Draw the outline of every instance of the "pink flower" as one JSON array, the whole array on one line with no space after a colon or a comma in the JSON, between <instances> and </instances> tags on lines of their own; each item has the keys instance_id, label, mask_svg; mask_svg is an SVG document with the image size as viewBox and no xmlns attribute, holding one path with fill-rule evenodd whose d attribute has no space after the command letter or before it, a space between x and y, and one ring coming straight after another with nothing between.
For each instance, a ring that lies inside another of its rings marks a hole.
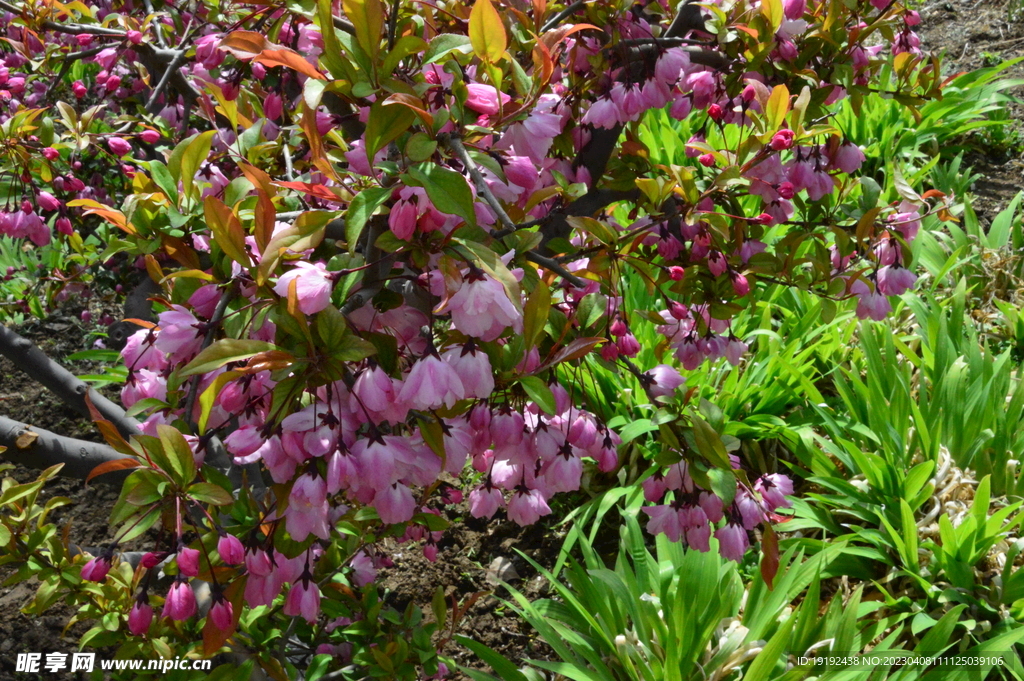
<instances>
[{"instance_id":1,"label":"pink flower","mask_svg":"<svg viewBox=\"0 0 1024 681\"><path fill-rule=\"evenodd\" d=\"M686 380L675 368L665 364L659 364L647 373L653 381L647 391L656 398L670 397L674 394L676 389L682 386L685 386Z\"/></svg>"},{"instance_id":2,"label":"pink flower","mask_svg":"<svg viewBox=\"0 0 1024 681\"><path fill-rule=\"evenodd\" d=\"M42 210L53 211L59 210L62 204L51 193L44 191L37 192L36 201L37 204Z\"/></svg>"},{"instance_id":3,"label":"pink flower","mask_svg":"<svg viewBox=\"0 0 1024 681\"><path fill-rule=\"evenodd\" d=\"M865 160L865 156L859 147L849 142L846 142L838 148L832 161L832 167L848 174L857 171Z\"/></svg>"},{"instance_id":4,"label":"pink flower","mask_svg":"<svg viewBox=\"0 0 1024 681\"><path fill-rule=\"evenodd\" d=\"M504 497L500 490L489 485L484 485L472 491L469 498L470 508L471 515L476 518L490 518L504 503Z\"/></svg>"},{"instance_id":5,"label":"pink flower","mask_svg":"<svg viewBox=\"0 0 1024 681\"><path fill-rule=\"evenodd\" d=\"M149 604L148 599L145 595L141 595L136 599L128 617L128 627L130 632L136 636L141 636L148 632L153 616L153 609Z\"/></svg>"},{"instance_id":6,"label":"pink flower","mask_svg":"<svg viewBox=\"0 0 1024 681\"><path fill-rule=\"evenodd\" d=\"M779 474L762 475L755 483L754 489L759 492L770 510L778 508L790 508L793 504L785 497L793 494L793 484L789 477Z\"/></svg>"},{"instance_id":7,"label":"pink flower","mask_svg":"<svg viewBox=\"0 0 1024 681\"><path fill-rule=\"evenodd\" d=\"M465 104L467 107L479 113L490 116L499 113L499 97L502 105L508 103L511 99L507 94L498 92L493 86L479 83L467 83L468 95Z\"/></svg>"},{"instance_id":8,"label":"pink flower","mask_svg":"<svg viewBox=\"0 0 1024 681\"><path fill-rule=\"evenodd\" d=\"M719 543L719 549L721 554L724 558L738 562L742 560L749 545L749 541L746 530L745 531L741 525L730 522L723 527L715 531L715 536Z\"/></svg>"},{"instance_id":9,"label":"pink flower","mask_svg":"<svg viewBox=\"0 0 1024 681\"><path fill-rule=\"evenodd\" d=\"M199 573L199 552L197 549L185 548L181 548L176 558L178 569L180 574L190 577L196 577Z\"/></svg>"},{"instance_id":10,"label":"pink flower","mask_svg":"<svg viewBox=\"0 0 1024 681\"><path fill-rule=\"evenodd\" d=\"M350 565L353 571L352 576L352 580L355 585L360 588L374 581L377 575L377 570L372 558L363 551L359 551L351 560Z\"/></svg>"},{"instance_id":11,"label":"pink flower","mask_svg":"<svg viewBox=\"0 0 1024 681\"><path fill-rule=\"evenodd\" d=\"M203 334L200 330L199 322L189 310L179 305L172 305L170 310L158 314L158 323L160 330L155 342L155 347L159 350L170 355L173 362L190 356L198 352L202 344Z\"/></svg>"},{"instance_id":12,"label":"pink flower","mask_svg":"<svg viewBox=\"0 0 1024 681\"><path fill-rule=\"evenodd\" d=\"M801 19L806 11L806 0L784 0L783 4L785 17L790 20L797 20Z\"/></svg>"},{"instance_id":13,"label":"pink flower","mask_svg":"<svg viewBox=\"0 0 1024 681\"><path fill-rule=\"evenodd\" d=\"M107 139L107 146L112 153L118 156L124 156L131 152L131 144L127 141L118 137L111 137Z\"/></svg>"},{"instance_id":14,"label":"pink flower","mask_svg":"<svg viewBox=\"0 0 1024 681\"><path fill-rule=\"evenodd\" d=\"M81 99L85 97L88 91L86 87L80 80L76 80L72 85L72 91L74 95L77 99Z\"/></svg>"},{"instance_id":15,"label":"pink flower","mask_svg":"<svg viewBox=\"0 0 1024 681\"><path fill-rule=\"evenodd\" d=\"M640 509L650 517L646 527L647 531L653 535L664 533L670 541L677 542L682 535L683 529L679 512L673 507L669 505L645 507Z\"/></svg>"},{"instance_id":16,"label":"pink flower","mask_svg":"<svg viewBox=\"0 0 1024 681\"><path fill-rule=\"evenodd\" d=\"M442 360L449 364L458 376L464 388L465 398L487 399L494 390L494 375L487 354L478 348L472 342L464 346L452 348L442 355Z\"/></svg>"},{"instance_id":17,"label":"pink flower","mask_svg":"<svg viewBox=\"0 0 1024 681\"><path fill-rule=\"evenodd\" d=\"M111 558L106 553L87 562L83 567L80 574L82 579L95 582L103 582L111 567Z\"/></svg>"},{"instance_id":18,"label":"pink flower","mask_svg":"<svg viewBox=\"0 0 1024 681\"><path fill-rule=\"evenodd\" d=\"M452 367L433 354L428 354L414 364L399 394L399 400L413 409L431 410L444 405L450 408L458 401L465 397L465 389L458 375Z\"/></svg>"},{"instance_id":19,"label":"pink flower","mask_svg":"<svg viewBox=\"0 0 1024 681\"><path fill-rule=\"evenodd\" d=\"M411 491L407 486L400 483L396 483L376 492L373 501L373 505L382 521L387 524L396 524L410 520L415 513L416 503Z\"/></svg>"},{"instance_id":20,"label":"pink flower","mask_svg":"<svg viewBox=\"0 0 1024 681\"><path fill-rule=\"evenodd\" d=\"M289 498L289 503L285 513L287 531L295 541L302 542L312 533L325 541L331 535L327 516L328 512L326 482L322 477L309 473L299 477L293 485Z\"/></svg>"},{"instance_id":21,"label":"pink flower","mask_svg":"<svg viewBox=\"0 0 1024 681\"><path fill-rule=\"evenodd\" d=\"M901 295L913 286L917 279L917 275L908 269L895 265L882 267L876 274L877 284L877 291L881 294L887 296L896 296Z\"/></svg>"},{"instance_id":22,"label":"pink flower","mask_svg":"<svg viewBox=\"0 0 1024 681\"><path fill-rule=\"evenodd\" d=\"M519 486L513 493L508 503L507 512L509 518L521 526L533 524L542 516L548 515L551 511L540 491L536 489L527 489Z\"/></svg>"},{"instance_id":23,"label":"pink flower","mask_svg":"<svg viewBox=\"0 0 1024 681\"><path fill-rule=\"evenodd\" d=\"M234 620L232 603L225 598L220 594L216 594L213 598L214 603L210 609L208 615L213 624L213 626L222 631L227 631L233 628Z\"/></svg>"},{"instance_id":24,"label":"pink flower","mask_svg":"<svg viewBox=\"0 0 1024 681\"><path fill-rule=\"evenodd\" d=\"M861 319L870 318L876 321L883 321L892 310L891 304L886 296L879 293L867 293L859 296L856 312L857 316Z\"/></svg>"},{"instance_id":25,"label":"pink flower","mask_svg":"<svg viewBox=\"0 0 1024 681\"><path fill-rule=\"evenodd\" d=\"M620 114L617 106L609 97L601 97L591 104L584 116L582 122L593 126L596 128L603 128L607 129L614 128L618 123Z\"/></svg>"},{"instance_id":26,"label":"pink flower","mask_svg":"<svg viewBox=\"0 0 1024 681\"><path fill-rule=\"evenodd\" d=\"M780 151L790 149L794 145L795 133L789 129L783 129L774 134L770 142L771 148L776 151Z\"/></svg>"},{"instance_id":27,"label":"pink flower","mask_svg":"<svg viewBox=\"0 0 1024 681\"><path fill-rule=\"evenodd\" d=\"M508 297L504 287L499 281L487 274L480 273L475 276L470 274L459 289L451 298L445 308L451 312L453 325L460 331L468 335L487 341L496 340L509 326L518 333L522 331L522 314Z\"/></svg>"},{"instance_id":28,"label":"pink flower","mask_svg":"<svg viewBox=\"0 0 1024 681\"><path fill-rule=\"evenodd\" d=\"M418 217L418 212L416 204L410 200L401 199L394 204L389 215L389 226L394 235L398 238L406 241L412 238L416 230Z\"/></svg>"},{"instance_id":29,"label":"pink flower","mask_svg":"<svg viewBox=\"0 0 1024 681\"><path fill-rule=\"evenodd\" d=\"M161 616L179 621L187 619L197 614L197 603L192 588L188 582L179 577L170 588Z\"/></svg>"},{"instance_id":30,"label":"pink flower","mask_svg":"<svg viewBox=\"0 0 1024 681\"><path fill-rule=\"evenodd\" d=\"M293 584L287 595L283 608L284 614L290 616L302 616L308 623L315 623L320 611L320 590L308 572L304 572L300 580Z\"/></svg>"},{"instance_id":31,"label":"pink flower","mask_svg":"<svg viewBox=\"0 0 1024 681\"><path fill-rule=\"evenodd\" d=\"M228 565L236 565L241 564L244 560L244 548L240 540L233 535L225 534L220 536L217 547L218 554L223 562Z\"/></svg>"},{"instance_id":32,"label":"pink flower","mask_svg":"<svg viewBox=\"0 0 1024 681\"><path fill-rule=\"evenodd\" d=\"M274 288L274 292L283 298L287 298L292 280L296 281L296 292L299 310L306 314L315 314L326 308L330 303L333 286L333 280L323 263L311 263L304 261L295 261L295 268L280 276Z\"/></svg>"}]
</instances>

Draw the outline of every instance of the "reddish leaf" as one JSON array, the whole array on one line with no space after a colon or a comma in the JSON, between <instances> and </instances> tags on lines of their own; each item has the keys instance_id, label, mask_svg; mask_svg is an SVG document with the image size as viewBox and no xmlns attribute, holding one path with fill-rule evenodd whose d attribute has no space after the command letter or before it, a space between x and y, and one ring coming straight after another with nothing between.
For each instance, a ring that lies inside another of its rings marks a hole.
<instances>
[{"instance_id":1,"label":"reddish leaf","mask_svg":"<svg viewBox=\"0 0 1024 681\"><path fill-rule=\"evenodd\" d=\"M597 345L606 341L606 339L597 337L586 337L573 340L563 348L549 361L537 369L534 373L538 373L545 369L563 362L581 358L593 350Z\"/></svg>"},{"instance_id":2,"label":"reddish leaf","mask_svg":"<svg viewBox=\"0 0 1024 681\"><path fill-rule=\"evenodd\" d=\"M73 207L83 207L85 215L95 214L129 234L137 235L137 231L133 225L128 221L124 214L119 211L105 206L91 199L77 199L68 202L66 206Z\"/></svg>"},{"instance_id":3,"label":"reddish leaf","mask_svg":"<svg viewBox=\"0 0 1024 681\"><path fill-rule=\"evenodd\" d=\"M600 30L596 26L589 24L576 24L558 27L547 32L540 37L540 41L551 51L569 36L576 32L588 29Z\"/></svg>"},{"instance_id":4,"label":"reddish leaf","mask_svg":"<svg viewBox=\"0 0 1024 681\"><path fill-rule=\"evenodd\" d=\"M383 101L382 106L397 105L405 106L419 116L427 126L432 128L434 124L433 117L420 99L412 95L405 93L396 93L391 95Z\"/></svg>"},{"instance_id":5,"label":"reddish leaf","mask_svg":"<svg viewBox=\"0 0 1024 681\"><path fill-rule=\"evenodd\" d=\"M320 80L326 80L325 76L297 53L287 48L280 48L282 49L265 50L255 57L254 61L269 66L284 66L315 79Z\"/></svg>"},{"instance_id":6,"label":"reddish leaf","mask_svg":"<svg viewBox=\"0 0 1024 681\"><path fill-rule=\"evenodd\" d=\"M133 468L142 466L139 461L129 458L124 458L105 462L92 469L85 480L86 485L94 478L107 473Z\"/></svg>"},{"instance_id":7,"label":"reddish leaf","mask_svg":"<svg viewBox=\"0 0 1024 681\"><path fill-rule=\"evenodd\" d=\"M278 186L303 192L319 199L339 203L345 202L328 188L322 185L315 185L310 183L298 181L278 181L274 183Z\"/></svg>"},{"instance_id":8,"label":"reddish leaf","mask_svg":"<svg viewBox=\"0 0 1024 681\"><path fill-rule=\"evenodd\" d=\"M240 30L229 34L220 41L218 48L229 53L242 60L251 60L266 49L270 48L274 45L268 41L265 36L257 32Z\"/></svg>"},{"instance_id":9,"label":"reddish leaf","mask_svg":"<svg viewBox=\"0 0 1024 681\"><path fill-rule=\"evenodd\" d=\"M773 528L769 525L765 525L762 537L762 559L760 565L761 574L769 590L773 590L774 586L773 583L778 571L780 562L779 557L779 548L777 536Z\"/></svg>"}]
</instances>

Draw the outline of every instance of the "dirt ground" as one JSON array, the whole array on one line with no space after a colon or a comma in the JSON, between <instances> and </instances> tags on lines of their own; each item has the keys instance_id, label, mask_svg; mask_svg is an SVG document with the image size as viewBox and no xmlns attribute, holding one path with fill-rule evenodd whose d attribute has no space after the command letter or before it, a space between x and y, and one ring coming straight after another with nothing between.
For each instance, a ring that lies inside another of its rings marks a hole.
<instances>
[{"instance_id":1,"label":"dirt ground","mask_svg":"<svg viewBox=\"0 0 1024 681\"><path fill-rule=\"evenodd\" d=\"M461 599L494 588L487 580L487 569L497 557L511 562L519 576L510 582L531 597L543 593L543 581L514 551L520 549L542 564L552 565L562 540L557 529L542 523L522 531L511 523L483 523L470 519L452 528L441 542L438 560L430 564L415 546L399 549L394 566L381 574L389 603L400 610L413 601L429 612L430 597L438 584ZM1024 10L1011 22L1011 0L941 0L923 4L921 34L925 50L944 51L947 74L965 71L1024 54ZM35 591L26 585L0 586L0 680L37 678L13 672L17 652L74 652L76 638L89 627L79 624L62 637L63 626L73 613L60 604L41 617L31 618L19 612ZM72 437L99 440L91 425L22 375L6 360L0 360L0 413ZM537 642L530 628L492 596L480 597L463 620L460 631L516 660L547 655L544 645ZM1019 145L1007 149L977 148L967 159L983 177L974 187L979 215L987 222L1024 186L1024 159ZM81 545L97 545L108 539L107 518L117 492L105 484L86 487L80 482L61 479L48 486L46 494L68 496L74 503L57 511L59 523L71 522L71 536ZM63 315L19 329L57 360L90 345L86 331L70 309ZM451 643L444 652L462 664L483 667L470 654ZM1018 131L1024 133L1024 107L1015 104L1010 111ZM33 478L32 472L19 468L14 476L23 482ZM1024 78L1024 64L1016 66L1007 76ZM0 583L14 571L9 567L0 567ZM90 372L91 366L72 367L78 373ZM1024 97L1024 87L1014 93Z\"/></svg>"}]
</instances>

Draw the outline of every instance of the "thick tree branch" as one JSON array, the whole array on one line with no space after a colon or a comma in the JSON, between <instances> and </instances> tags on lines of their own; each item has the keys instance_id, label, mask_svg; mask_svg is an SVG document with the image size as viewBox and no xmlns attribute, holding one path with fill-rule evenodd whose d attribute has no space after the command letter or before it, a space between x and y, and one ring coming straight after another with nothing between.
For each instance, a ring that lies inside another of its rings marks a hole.
<instances>
[{"instance_id":1,"label":"thick tree branch","mask_svg":"<svg viewBox=\"0 0 1024 681\"><path fill-rule=\"evenodd\" d=\"M62 436L40 428L0 416L0 445L7 448L0 457L33 469L44 469L62 462L61 475L84 480L95 467L107 462L128 458L106 445ZM105 482L120 484L131 471L126 470L105 474L95 479Z\"/></svg>"},{"instance_id":2,"label":"thick tree branch","mask_svg":"<svg viewBox=\"0 0 1024 681\"><path fill-rule=\"evenodd\" d=\"M138 422L126 415L123 409L100 394L50 358L32 343L6 327L0 326L0 353L8 358L19 369L51 391L66 404L83 416L91 420L91 414L85 399L86 395L103 418L111 422L125 438L139 433Z\"/></svg>"}]
</instances>

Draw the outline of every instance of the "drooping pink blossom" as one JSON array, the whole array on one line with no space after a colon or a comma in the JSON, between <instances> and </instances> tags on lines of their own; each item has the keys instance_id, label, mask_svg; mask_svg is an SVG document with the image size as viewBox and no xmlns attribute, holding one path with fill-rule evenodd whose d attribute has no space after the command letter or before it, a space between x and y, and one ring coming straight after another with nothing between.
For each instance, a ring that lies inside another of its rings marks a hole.
<instances>
[{"instance_id":1,"label":"drooping pink blossom","mask_svg":"<svg viewBox=\"0 0 1024 681\"><path fill-rule=\"evenodd\" d=\"M304 261L295 261L295 267L279 277L278 281L274 288L274 292L283 298L287 298L292 281L295 281L297 302L299 310L306 314L315 314L326 308L330 303L331 294L333 287L333 279L327 271L325 263L311 263Z\"/></svg>"},{"instance_id":2,"label":"drooping pink blossom","mask_svg":"<svg viewBox=\"0 0 1024 681\"><path fill-rule=\"evenodd\" d=\"M179 577L172 585L167 596L161 616L179 621L188 619L197 613L197 605L193 589L187 581Z\"/></svg>"}]
</instances>

